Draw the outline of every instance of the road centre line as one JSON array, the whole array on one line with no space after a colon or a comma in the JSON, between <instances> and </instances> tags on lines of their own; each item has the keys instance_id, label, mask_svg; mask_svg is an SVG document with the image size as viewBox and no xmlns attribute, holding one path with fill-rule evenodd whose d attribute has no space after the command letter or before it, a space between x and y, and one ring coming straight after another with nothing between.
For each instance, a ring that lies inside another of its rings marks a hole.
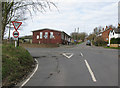
<instances>
[{"instance_id":1,"label":"road centre line","mask_svg":"<svg viewBox=\"0 0 120 88\"><path fill-rule=\"evenodd\" d=\"M96 82L97 81L92 70L91 69L89 64L88 64L87 60L84 60L87 67L92 78L93 82Z\"/></svg>"},{"instance_id":2,"label":"road centre line","mask_svg":"<svg viewBox=\"0 0 120 88\"><path fill-rule=\"evenodd\" d=\"M28 79L18 88L22 88L32 77L36 72L38 69L38 62L35 58L35 60L37 64L36 68L35 69Z\"/></svg>"},{"instance_id":3,"label":"road centre line","mask_svg":"<svg viewBox=\"0 0 120 88\"><path fill-rule=\"evenodd\" d=\"M83 55L80 51L80 53L83 58Z\"/></svg>"}]
</instances>

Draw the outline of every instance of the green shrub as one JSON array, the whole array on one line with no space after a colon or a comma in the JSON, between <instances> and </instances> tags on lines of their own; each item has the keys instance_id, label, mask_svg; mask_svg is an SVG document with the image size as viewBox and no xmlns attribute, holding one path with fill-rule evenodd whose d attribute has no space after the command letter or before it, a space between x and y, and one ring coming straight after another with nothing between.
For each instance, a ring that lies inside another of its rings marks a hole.
<instances>
[{"instance_id":1,"label":"green shrub","mask_svg":"<svg viewBox=\"0 0 120 88\"><path fill-rule=\"evenodd\" d=\"M113 44L120 44L120 38L111 38L111 39L110 43Z\"/></svg>"},{"instance_id":2,"label":"green shrub","mask_svg":"<svg viewBox=\"0 0 120 88\"><path fill-rule=\"evenodd\" d=\"M94 43L93 44L97 46L105 46L107 44L103 39L102 37L96 37Z\"/></svg>"}]
</instances>

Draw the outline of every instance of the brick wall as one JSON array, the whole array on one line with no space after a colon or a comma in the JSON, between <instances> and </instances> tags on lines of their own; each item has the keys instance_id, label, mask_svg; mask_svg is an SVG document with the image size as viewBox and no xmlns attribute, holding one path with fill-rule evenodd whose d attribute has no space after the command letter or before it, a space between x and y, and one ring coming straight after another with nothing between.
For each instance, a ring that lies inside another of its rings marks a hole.
<instances>
[{"instance_id":1,"label":"brick wall","mask_svg":"<svg viewBox=\"0 0 120 88\"><path fill-rule=\"evenodd\" d=\"M62 43L61 36L61 32L57 31L49 30L40 30L38 31L34 31L33 34L33 41L31 42L36 43L42 43L40 44L44 43L45 44L50 44L48 43L53 44L57 44ZM45 32L48 32L48 38L46 39L44 38ZM51 39L50 36L50 32L53 32L54 38ZM43 34L42 39L40 39L40 32L44 33ZM39 39L37 39L37 35L39 35Z\"/></svg>"},{"instance_id":2,"label":"brick wall","mask_svg":"<svg viewBox=\"0 0 120 88\"><path fill-rule=\"evenodd\" d=\"M109 37L109 32L113 29L110 29L112 28L108 29L103 32L102 33L102 37L106 43L107 41L108 43Z\"/></svg>"},{"instance_id":3,"label":"brick wall","mask_svg":"<svg viewBox=\"0 0 120 88\"><path fill-rule=\"evenodd\" d=\"M120 47L120 44L110 44L110 47Z\"/></svg>"}]
</instances>

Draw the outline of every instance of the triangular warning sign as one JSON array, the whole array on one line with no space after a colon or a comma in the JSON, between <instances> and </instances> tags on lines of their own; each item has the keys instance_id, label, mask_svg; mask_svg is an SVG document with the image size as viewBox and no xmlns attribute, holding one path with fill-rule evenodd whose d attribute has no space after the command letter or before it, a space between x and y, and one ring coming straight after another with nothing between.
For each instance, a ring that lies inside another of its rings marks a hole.
<instances>
[{"instance_id":1,"label":"triangular warning sign","mask_svg":"<svg viewBox=\"0 0 120 88\"><path fill-rule=\"evenodd\" d=\"M20 22L12 21L12 23L14 27L15 30L17 31L20 26L21 26L22 22Z\"/></svg>"}]
</instances>

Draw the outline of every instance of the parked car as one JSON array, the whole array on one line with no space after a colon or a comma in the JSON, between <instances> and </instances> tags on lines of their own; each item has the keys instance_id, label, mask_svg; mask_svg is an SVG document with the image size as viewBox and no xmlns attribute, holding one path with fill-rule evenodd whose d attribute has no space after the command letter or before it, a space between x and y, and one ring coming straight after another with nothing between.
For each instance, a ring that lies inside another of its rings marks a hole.
<instances>
[{"instance_id":1,"label":"parked car","mask_svg":"<svg viewBox=\"0 0 120 88\"><path fill-rule=\"evenodd\" d=\"M91 45L91 41L89 40L88 39L86 45L92 46Z\"/></svg>"}]
</instances>

